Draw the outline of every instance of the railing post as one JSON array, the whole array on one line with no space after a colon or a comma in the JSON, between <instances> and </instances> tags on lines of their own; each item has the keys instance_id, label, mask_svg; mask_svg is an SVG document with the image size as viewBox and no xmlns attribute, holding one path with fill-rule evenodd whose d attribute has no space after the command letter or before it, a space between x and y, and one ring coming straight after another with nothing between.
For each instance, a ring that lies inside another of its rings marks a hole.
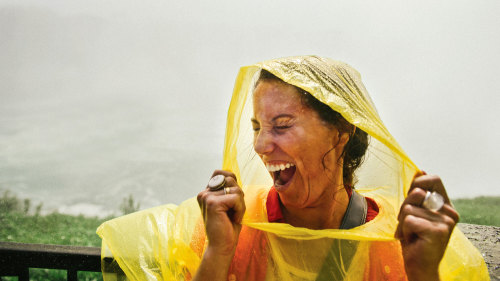
<instances>
[{"instance_id":1,"label":"railing post","mask_svg":"<svg viewBox=\"0 0 500 281\"><path fill-rule=\"evenodd\" d=\"M18 281L29 281L29 268L27 267L24 268L19 271L19 273L18 277L19 277Z\"/></svg>"},{"instance_id":2,"label":"railing post","mask_svg":"<svg viewBox=\"0 0 500 281\"><path fill-rule=\"evenodd\" d=\"M67 281L77 281L78 279L77 274L77 270L73 269L68 269L67 272Z\"/></svg>"}]
</instances>

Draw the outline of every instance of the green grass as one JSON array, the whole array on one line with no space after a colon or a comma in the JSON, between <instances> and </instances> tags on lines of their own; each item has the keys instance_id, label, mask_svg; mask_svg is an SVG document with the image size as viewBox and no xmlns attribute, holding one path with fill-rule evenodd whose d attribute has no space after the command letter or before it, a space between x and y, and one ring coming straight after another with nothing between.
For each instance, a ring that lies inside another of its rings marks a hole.
<instances>
[{"instance_id":1,"label":"green grass","mask_svg":"<svg viewBox=\"0 0 500 281\"><path fill-rule=\"evenodd\" d=\"M55 213L44 216L34 216L17 213L7 213L0 216L0 225L3 225L0 229L0 241L7 241L29 243L55 244L64 245L94 246L96 247L100 246L101 240L95 232L97 228L104 220L96 218L90 218L82 216L74 216Z\"/></svg>"},{"instance_id":2,"label":"green grass","mask_svg":"<svg viewBox=\"0 0 500 281\"><path fill-rule=\"evenodd\" d=\"M452 200L453 203L460 215L460 222L465 223L485 225L496 226L500 227L500 196L493 197L492 195L487 197L483 196L470 199L458 199Z\"/></svg>"}]
</instances>

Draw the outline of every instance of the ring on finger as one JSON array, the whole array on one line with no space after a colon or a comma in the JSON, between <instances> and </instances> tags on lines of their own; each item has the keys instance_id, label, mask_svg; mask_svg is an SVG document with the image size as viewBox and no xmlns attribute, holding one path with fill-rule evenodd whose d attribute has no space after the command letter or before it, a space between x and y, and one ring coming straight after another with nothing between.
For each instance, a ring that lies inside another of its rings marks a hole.
<instances>
[{"instance_id":1,"label":"ring on finger","mask_svg":"<svg viewBox=\"0 0 500 281\"><path fill-rule=\"evenodd\" d=\"M210 191L217 191L225 187L226 181L225 182L225 177L226 176L218 174L220 175L213 176L209 181L208 184Z\"/></svg>"},{"instance_id":2,"label":"ring on finger","mask_svg":"<svg viewBox=\"0 0 500 281\"><path fill-rule=\"evenodd\" d=\"M224 190L224 195L230 194L230 188L229 187L225 187Z\"/></svg>"},{"instance_id":3,"label":"ring on finger","mask_svg":"<svg viewBox=\"0 0 500 281\"><path fill-rule=\"evenodd\" d=\"M443 207L444 203L444 198L438 193L434 191L433 192L427 191L426 195L422 203L422 207L435 212L440 210Z\"/></svg>"}]
</instances>

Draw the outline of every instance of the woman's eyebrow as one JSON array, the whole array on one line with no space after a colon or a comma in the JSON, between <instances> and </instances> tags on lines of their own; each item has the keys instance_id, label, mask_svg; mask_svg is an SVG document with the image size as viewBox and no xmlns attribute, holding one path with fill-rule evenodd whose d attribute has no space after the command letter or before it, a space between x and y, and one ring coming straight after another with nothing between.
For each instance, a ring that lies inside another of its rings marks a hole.
<instances>
[{"instance_id":1,"label":"woman's eyebrow","mask_svg":"<svg viewBox=\"0 0 500 281\"><path fill-rule=\"evenodd\" d=\"M278 115L273 118L272 117L272 121L276 121L277 119L284 118L290 118L290 119L294 118L294 116L290 114L281 114L279 115Z\"/></svg>"},{"instance_id":2,"label":"woman's eyebrow","mask_svg":"<svg viewBox=\"0 0 500 281\"><path fill-rule=\"evenodd\" d=\"M280 114L276 116L271 119L272 123L273 122L281 118L290 118L290 119L294 118L294 115L288 114ZM260 124L258 120L256 118L252 117L251 120L251 122L258 125L259 124Z\"/></svg>"}]
</instances>

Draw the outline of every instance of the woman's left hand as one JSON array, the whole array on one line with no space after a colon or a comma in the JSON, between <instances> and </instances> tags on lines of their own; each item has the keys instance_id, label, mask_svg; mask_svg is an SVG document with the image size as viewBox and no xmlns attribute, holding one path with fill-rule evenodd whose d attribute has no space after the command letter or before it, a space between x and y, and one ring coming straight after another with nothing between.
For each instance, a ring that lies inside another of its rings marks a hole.
<instances>
[{"instance_id":1,"label":"woman's left hand","mask_svg":"<svg viewBox=\"0 0 500 281\"><path fill-rule=\"evenodd\" d=\"M395 236L401 243L406 272L409 280L439 280L438 268L445 251L452 232L459 219L459 215L451 205L441 180L438 176L434 176L423 174L414 179L407 197L403 203L398 217L399 223L396 231ZM422 206L427 191L435 191L443 196L445 203L442 208L437 211L432 211L427 209Z\"/></svg>"}]
</instances>

